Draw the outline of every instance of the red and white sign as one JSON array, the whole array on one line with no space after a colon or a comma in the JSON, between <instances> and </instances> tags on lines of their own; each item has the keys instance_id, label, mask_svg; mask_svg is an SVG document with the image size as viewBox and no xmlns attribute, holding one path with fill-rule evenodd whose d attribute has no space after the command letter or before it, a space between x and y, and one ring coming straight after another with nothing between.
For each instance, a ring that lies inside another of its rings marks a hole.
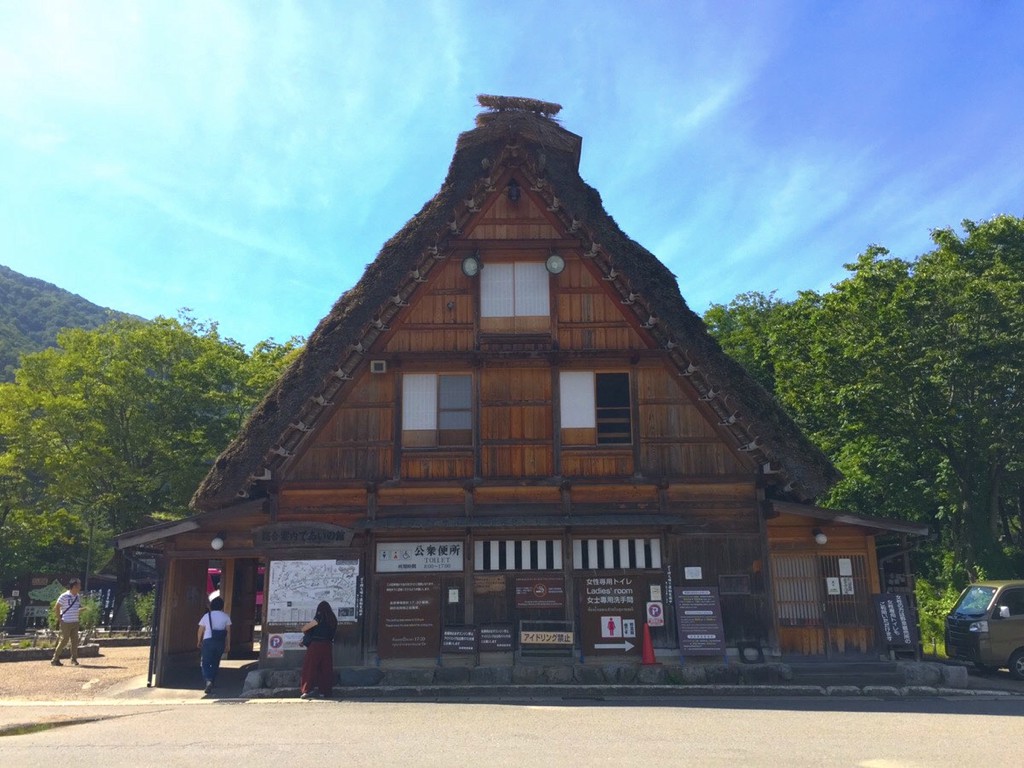
<instances>
[{"instance_id":1,"label":"red and white sign","mask_svg":"<svg viewBox=\"0 0 1024 768\"><path fill-rule=\"evenodd\" d=\"M665 624L663 603L659 601L647 602L647 622L650 627L661 627Z\"/></svg>"}]
</instances>

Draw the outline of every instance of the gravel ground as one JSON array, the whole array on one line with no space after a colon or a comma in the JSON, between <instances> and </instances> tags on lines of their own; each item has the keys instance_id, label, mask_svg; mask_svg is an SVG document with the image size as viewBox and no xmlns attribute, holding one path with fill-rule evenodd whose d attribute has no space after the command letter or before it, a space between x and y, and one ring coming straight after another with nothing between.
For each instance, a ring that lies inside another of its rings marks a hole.
<instances>
[{"instance_id":1,"label":"gravel ground","mask_svg":"<svg viewBox=\"0 0 1024 768\"><path fill-rule=\"evenodd\" d=\"M80 666L74 668L66 658L62 667L52 666L49 661L17 661L0 663L0 699L9 699L55 701L71 701L104 698L115 695L126 688L145 687L149 656L149 646L120 647L102 648L99 657L80 659Z\"/></svg>"}]
</instances>

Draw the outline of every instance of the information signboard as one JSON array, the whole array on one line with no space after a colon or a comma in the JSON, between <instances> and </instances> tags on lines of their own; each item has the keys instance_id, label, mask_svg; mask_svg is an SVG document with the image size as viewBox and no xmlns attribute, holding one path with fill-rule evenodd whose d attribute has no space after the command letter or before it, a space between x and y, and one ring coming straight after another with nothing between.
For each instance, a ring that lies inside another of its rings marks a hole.
<instances>
[{"instance_id":1,"label":"information signboard","mask_svg":"<svg viewBox=\"0 0 1024 768\"><path fill-rule=\"evenodd\" d=\"M451 626L444 628L442 634L441 649L443 653L458 654L469 654L476 653L478 646L478 633L476 628L472 626Z\"/></svg>"},{"instance_id":2,"label":"information signboard","mask_svg":"<svg viewBox=\"0 0 1024 768\"><path fill-rule=\"evenodd\" d=\"M484 652L509 652L513 650L513 632L511 624L495 624L479 626L479 651Z\"/></svg>"},{"instance_id":3,"label":"information signboard","mask_svg":"<svg viewBox=\"0 0 1024 768\"><path fill-rule=\"evenodd\" d=\"M587 655L639 655L641 651L637 630L646 619L646 599L649 594L648 581L640 576L590 576L581 580L582 612L581 616L583 652Z\"/></svg>"},{"instance_id":4,"label":"information signboard","mask_svg":"<svg viewBox=\"0 0 1024 768\"><path fill-rule=\"evenodd\" d=\"M917 627L912 618L908 595L902 594L886 593L873 596L876 609L876 617L880 633L889 647L917 646L918 641Z\"/></svg>"},{"instance_id":5,"label":"information signboard","mask_svg":"<svg viewBox=\"0 0 1024 768\"><path fill-rule=\"evenodd\" d=\"M676 590L675 601L675 609L679 647L681 656L694 655L719 655L725 653L725 640L718 589L714 587L688 587Z\"/></svg>"},{"instance_id":6,"label":"information signboard","mask_svg":"<svg viewBox=\"0 0 1024 768\"><path fill-rule=\"evenodd\" d=\"M438 655L440 646L440 578L424 576L410 579L394 578L383 578L380 589L380 612L378 638L378 653L381 658L430 658Z\"/></svg>"}]
</instances>

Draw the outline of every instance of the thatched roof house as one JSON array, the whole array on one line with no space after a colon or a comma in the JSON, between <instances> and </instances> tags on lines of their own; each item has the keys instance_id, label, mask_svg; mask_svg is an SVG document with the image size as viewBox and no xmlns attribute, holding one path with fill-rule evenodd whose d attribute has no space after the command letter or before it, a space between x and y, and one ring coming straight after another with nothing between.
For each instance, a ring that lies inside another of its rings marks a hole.
<instances>
[{"instance_id":1,"label":"thatched roof house","mask_svg":"<svg viewBox=\"0 0 1024 768\"><path fill-rule=\"evenodd\" d=\"M823 492L840 477L825 455L810 443L779 404L740 365L726 355L682 297L675 276L653 254L622 231L604 207L599 193L579 176L581 138L562 127L555 118L559 105L527 99L481 96L480 103L488 109L478 117L476 128L459 135L454 156L440 190L381 250L356 285L344 293L309 338L305 348L251 416L241 432L219 458L191 501L194 509L210 511L263 495L263 486L319 423L333 397L358 366L368 364L363 353L453 244L463 224L492 185L496 170L510 165L529 182L531 191L543 198L630 307L669 353L672 360L733 436L738 447L756 457L778 482L779 496L807 502Z\"/></svg>"}]
</instances>

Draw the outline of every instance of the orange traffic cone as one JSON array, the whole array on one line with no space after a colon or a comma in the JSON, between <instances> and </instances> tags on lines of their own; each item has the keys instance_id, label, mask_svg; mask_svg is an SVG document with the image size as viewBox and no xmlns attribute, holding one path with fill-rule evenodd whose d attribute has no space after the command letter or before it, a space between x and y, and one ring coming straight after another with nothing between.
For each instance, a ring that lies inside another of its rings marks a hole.
<instances>
[{"instance_id":1,"label":"orange traffic cone","mask_svg":"<svg viewBox=\"0 0 1024 768\"><path fill-rule=\"evenodd\" d=\"M642 665L652 665L657 664L651 639L649 625L646 621L643 626L642 661Z\"/></svg>"}]
</instances>

